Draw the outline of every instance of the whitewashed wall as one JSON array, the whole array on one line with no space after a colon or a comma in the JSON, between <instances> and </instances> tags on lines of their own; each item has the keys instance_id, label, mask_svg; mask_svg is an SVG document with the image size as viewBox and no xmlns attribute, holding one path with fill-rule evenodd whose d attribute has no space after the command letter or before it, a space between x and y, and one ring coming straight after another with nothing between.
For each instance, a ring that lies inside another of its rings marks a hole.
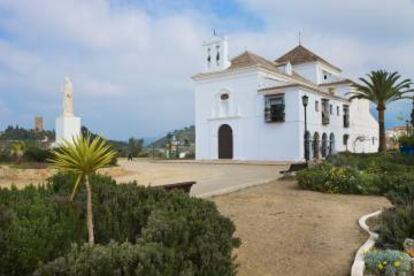
<instances>
[{"instance_id":1,"label":"whitewashed wall","mask_svg":"<svg viewBox=\"0 0 414 276\"><path fill-rule=\"evenodd\" d=\"M196 159L201 160L213 160L218 159L218 130L221 125L226 124L230 125L233 131L233 151L235 160L290 161L304 161L304 110L302 104L302 96L306 94L309 98L308 113L308 130L311 134L311 140L315 132L319 133L321 146L323 133L327 134L329 147L329 137L332 132L335 137L335 153L346 150L360 152L375 152L378 148L378 124L369 112L369 102L362 100L355 100L351 105L347 101L312 91L305 91L294 87L283 90L285 105L285 122L268 123L264 121L264 93L257 90L270 81L268 75L260 70L248 69L234 72L228 72L211 76L205 79L196 81L195 92L196 153ZM322 98L329 98L333 108L329 125L322 125ZM343 128L343 104L350 105L350 127ZM225 105L220 99L221 93L226 93L230 96ZM343 137L345 133L349 135L348 146L343 145ZM367 139L362 142L354 142L359 135ZM337 93L341 95L345 93L347 88L343 87ZM319 111L315 111L315 101L319 101ZM336 110L339 106L339 116Z\"/></svg>"}]
</instances>

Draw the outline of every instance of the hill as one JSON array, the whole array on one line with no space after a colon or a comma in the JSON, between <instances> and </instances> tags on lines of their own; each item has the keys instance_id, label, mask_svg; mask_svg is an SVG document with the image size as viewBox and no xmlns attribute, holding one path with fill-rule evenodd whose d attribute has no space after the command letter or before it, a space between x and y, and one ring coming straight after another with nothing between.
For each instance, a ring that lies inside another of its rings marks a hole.
<instances>
[{"instance_id":1,"label":"hill","mask_svg":"<svg viewBox=\"0 0 414 276\"><path fill-rule=\"evenodd\" d=\"M194 125L189 126L182 129L178 129L170 132L161 138L152 143L147 146L147 148L165 148L168 143L169 143L170 139L175 136L176 140L181 142L183 146L184 145L194 145L195 143L195 129Z\"/></svg>"}]
</instances>

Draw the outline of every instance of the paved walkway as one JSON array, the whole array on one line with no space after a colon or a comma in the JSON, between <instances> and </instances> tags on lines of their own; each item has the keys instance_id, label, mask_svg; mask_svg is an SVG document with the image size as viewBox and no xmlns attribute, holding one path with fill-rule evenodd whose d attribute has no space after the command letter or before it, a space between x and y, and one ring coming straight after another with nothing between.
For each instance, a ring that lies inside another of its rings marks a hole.
<instances>
[{"instance_id":1,"label":"paved walkway","mask_svg":"<svg viewBox=\"0 0 414 276\"><path fill-rule=\"evenodd\" d=\"M126 160L119 160L120 166L126 171L126 175L115 177L118 182L126 182L134 180L143 185L159 185L171 183L190 181L196 181L197 183L192 190L192 195L201 197L205 197L232 191L242 188L267 182L276 179L280 176L279 171L286 168L287 164L278 164L268 163L270 164L215 162L181 162L183 161L171 162L154 161L138 159L131 162Z\"/></svg>"}]
</instances>

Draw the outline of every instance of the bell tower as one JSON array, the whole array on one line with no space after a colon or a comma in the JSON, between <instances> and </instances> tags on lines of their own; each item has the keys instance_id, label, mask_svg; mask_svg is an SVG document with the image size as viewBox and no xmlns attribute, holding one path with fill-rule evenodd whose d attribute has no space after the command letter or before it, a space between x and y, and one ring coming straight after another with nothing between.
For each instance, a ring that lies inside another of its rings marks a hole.
<instances>
[{"instance_id":1,"label":"bell tower","mask_svg":"<svg viewBox=\"0 0 414 276\"><path fill-rule=\"evenodd\" d=\"M205 69L206 72L212 72L224 70L230 66L230 62L228 56L228 44L226 36L222 37L219 36L214 32L212 37L208 41L203 43L204 51L205 59L204 57Z\"/></svg>"}]
</instances>

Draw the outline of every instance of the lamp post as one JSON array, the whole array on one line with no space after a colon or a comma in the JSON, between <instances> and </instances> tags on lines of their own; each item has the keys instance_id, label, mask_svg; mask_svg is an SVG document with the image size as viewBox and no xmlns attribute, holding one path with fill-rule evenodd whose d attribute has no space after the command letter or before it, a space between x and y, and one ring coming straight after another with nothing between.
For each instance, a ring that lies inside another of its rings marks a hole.
<instances>
[{"instance_id":1,"label":"lamp post","mask_svg":"<svg viewBox=\"0 0 414 276\"><path fill-rule=\"evenodd\" d=\"M303 95L305 96L302 96L302 102L304 109L304 122L305 132L304 136L305 156L306 163L308 163L309 159L309 144L307 140L308 140L307 133L307 109L308 101L309 99L307 95Z\"/></svg>"}]
</instances>

